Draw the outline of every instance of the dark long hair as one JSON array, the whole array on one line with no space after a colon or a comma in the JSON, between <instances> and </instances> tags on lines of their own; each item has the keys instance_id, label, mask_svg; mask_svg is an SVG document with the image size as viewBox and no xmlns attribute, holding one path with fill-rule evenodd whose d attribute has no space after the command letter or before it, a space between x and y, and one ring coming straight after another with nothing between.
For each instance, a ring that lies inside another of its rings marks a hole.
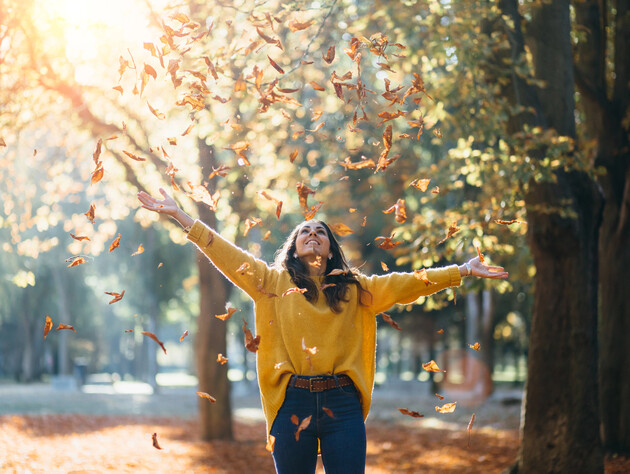
<instances>
[{"instance_id":1,"label":"dark long hair","mask_svg":"<svg viewBox=\"0 0 630 474\"><path fill-rule=\"evenodd\" d=\"M322 255L322 265L326 265L324 274L323 291L328 305L333 312L339 313L341 309L341 303L349 301L348 293L349 285L356 285L360 304L366 306L371 299L371 293L363 288L357 277L357 272L350 267L339 243L326 223L316 220L312 222L322 225L326 230L330 244L330 252L333 257L329 259ZM287 270L297 287L307 289L304 295L310 303L317 301L320 289L310 277L308 269L300 259L294 256L296 249L296 242L301 223L294 228L276 254L273 267ZM340 269L344 272L333 276L329 273L336 269ZM326 286L328 284L334 284L334 286Z\"/></svg>"}]
</instances>

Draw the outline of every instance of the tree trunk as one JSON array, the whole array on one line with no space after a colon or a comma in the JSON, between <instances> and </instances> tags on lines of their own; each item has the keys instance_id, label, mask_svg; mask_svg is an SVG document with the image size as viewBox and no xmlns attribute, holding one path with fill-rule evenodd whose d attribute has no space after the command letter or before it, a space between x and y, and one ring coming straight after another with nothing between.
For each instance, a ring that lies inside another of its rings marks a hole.
<instances>
[{"instance_id":1,"label":"tree trunk","mask_svg":"<svg viewBox=\"0 0 630 474\"><path fill-rule=\"evenodd\" d=\"M591 179L583 173L577 171L555 172L556 182L531 182L525 199L528 210L528 238L536 268L534 303L529 347L528 378L521 450L518 469L523 472L603 472L603 459L599 434L597 379L597 243L601 200ZM569 0L558 0L535 8L527 35L533 58L536 78L543 81L545 86L537 90L541 114L546 125L564 136L575 137L573 86L574 82L570 36Z\"/></svg>"},{"instance_id":2,"label":"tree trunk","mask_svg":"<svg viewBox=\"0 0 630 474\"><path fill-rule=\"evenodd\" d=\"M630 147L628 140L628 130L623 127L623 118L627 116L630 99L627 86L630 76L627 58L630 41L630 0L616 1L614 49L614 80L610 89L606 77L606 4L596 0L574 2L576 21L585 33L575 49L576 81L586 117L585 131L597 141L596 165L606 168L606 173L599 178L605 201L599 244L600 310L600 405L604 448L611 453L630 454L630 346L626 343L630 337L630 302L625 296L624 289L630 286L628 270L630 266Z\"/></svg>"},{"instance_id":3,"label":"tree trunk","mask_svg":"<svg viewBox=\"0 0 630 474\"><path fill-rule=\"evenodd\" d=\"M230 384L227 374L227 366L216 363L218 353L226 354L226 324L214 316L224 313L228 296L229 284L223 275L199 251L197 260L200 290L200 313L198 319L198 333L196 339L196 358L199 390L210 394L216 398L217 402L211 405L206 399L199 398L202 438L205 440L233 438L230 392ZM198 139L199 161L203 175L208 175L213 166L217 166L213 147L207 145L203 139ZM205 204L200 203L198 207L199 217L203 222L216 229L216 216ZM212 194L215 189L209 189Z\"/></svg>"}]
</instances>

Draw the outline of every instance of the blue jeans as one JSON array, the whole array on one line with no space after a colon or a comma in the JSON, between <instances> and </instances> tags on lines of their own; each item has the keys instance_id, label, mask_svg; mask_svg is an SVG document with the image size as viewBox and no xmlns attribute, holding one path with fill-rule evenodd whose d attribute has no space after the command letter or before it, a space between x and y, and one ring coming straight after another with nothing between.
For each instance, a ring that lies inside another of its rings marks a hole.
<instances>
[{"instance_id":1,"label":"blue jeans","mask_svg":"<svg viewBox=\"0 0 630 474\"><path fill-rule=\"evenodd\" d=\"M271 433L275 438L273 456L277 474L303 474L315 473L316 469L318 449L318 439L321 446L322 460L326 474L344 473L345 474L364 473L366 457L366 435L359 395L354 385L335 388L320 392L311 392L307 389L296 388L290 383L287 388L284 402L273 423ZM295 414L301 423L307 416L312 416L309 426L299 433L299 440L296 440L297 427L291 419Z\"/></svg>"}]
</instances>

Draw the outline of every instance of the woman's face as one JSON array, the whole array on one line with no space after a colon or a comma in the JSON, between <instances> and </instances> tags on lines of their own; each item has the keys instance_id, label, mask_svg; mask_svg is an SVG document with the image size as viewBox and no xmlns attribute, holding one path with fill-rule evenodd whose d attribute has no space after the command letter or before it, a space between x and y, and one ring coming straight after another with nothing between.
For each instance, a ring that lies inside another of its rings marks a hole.
<instances>
[{"instance_id":1,"label":"woman's face","mask_svg":"<svg viewBox=\"0 0 630 474\"><path fill-rule=\"evenodd\" d=\"M330 253L330 243L326 229L321 223L314 221L307 221L302 224L298 231L296 239L296 251L298 258L308 257L315 258L318 256L323 260L327 259Z\"/></svg>"}]
</instances>

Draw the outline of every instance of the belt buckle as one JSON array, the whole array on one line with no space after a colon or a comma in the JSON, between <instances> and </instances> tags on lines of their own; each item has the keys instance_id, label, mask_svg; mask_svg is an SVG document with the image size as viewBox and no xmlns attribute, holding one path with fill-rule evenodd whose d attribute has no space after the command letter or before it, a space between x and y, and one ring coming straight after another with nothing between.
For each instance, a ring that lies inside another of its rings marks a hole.
<instances>
[{"instance_id":1,"label":"belt buckle","mask_svg":"<svg viewBox=\"0 0 630 474\"><path fill-rule=\"evenodd\" d=\"M325 390L325 386L323 384L321 389L319 389L315 388L314 383L315 382L325 382L324 378L318 377L320 378L313 378L309 379L309 391L317 393L317 392L321 392Z\"/></svg>"}]
</instances>

